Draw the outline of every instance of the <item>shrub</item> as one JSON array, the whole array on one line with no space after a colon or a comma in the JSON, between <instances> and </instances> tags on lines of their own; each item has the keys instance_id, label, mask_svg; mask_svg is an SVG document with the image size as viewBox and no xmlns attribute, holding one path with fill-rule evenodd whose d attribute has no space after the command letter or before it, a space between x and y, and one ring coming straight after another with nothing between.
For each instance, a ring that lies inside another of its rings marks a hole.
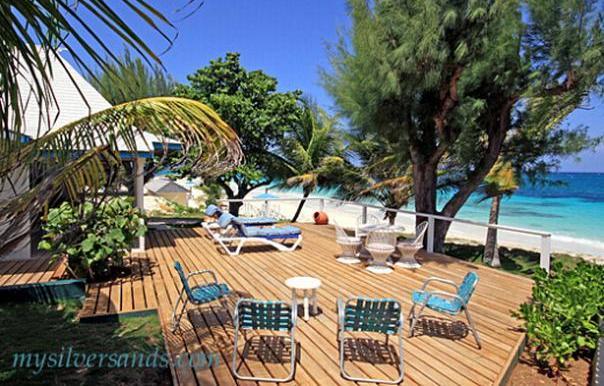
<instances>
[{"instance_id":1,"label":"shrub","mask_svg":"<svg viewBox=\"0 0 604 386\"><path fill-rule=\"evenodd\" d=\"M565 367L566 363L572 356L590 353L595 349L600 333L598 326L604 315L604 266L584 262L580 262L573 268L564 268L561 263L555 263L549 276L543 269L534 274L535 284L532 291L532 300L522 305L514 315L524 320L524 326L527 332L528 346L537 363L554 374L559 374L560 369Z\"/></svg>"},{"instance_id":2,"label":"shrub","mask_svg":"<svg viewBox=\"0 0 604 386\"><path fill-rule=\"evenodd\" d=\"M50 251L55 259L62 256L67 256L69 268L78 276L87 276L94 278L108 275L112 269L123 265L123 258L127 253L136 237L143 235L146 230L140 211L132 206L129 200L116 198L104 203L96 204L89 202L74 207L65 201L58 207L50 210L43 225L44 235L38 246L40 249Z\"/></svg>"}]
</instances>

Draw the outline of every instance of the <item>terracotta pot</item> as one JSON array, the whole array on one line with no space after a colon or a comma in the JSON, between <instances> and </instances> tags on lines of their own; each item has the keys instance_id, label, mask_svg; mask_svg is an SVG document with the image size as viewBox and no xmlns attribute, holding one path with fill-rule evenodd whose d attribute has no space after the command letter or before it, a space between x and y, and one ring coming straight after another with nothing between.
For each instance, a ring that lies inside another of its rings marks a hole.
<instances>
[{"instance_id":1,"label":"terracotta pot","mask_svg":"<svg viewBox=\"0 0 604 386\"><path fill-rule=\"evenodd\" d=\"M321 211L322 212L315 212L313 216L316 225L327 225L329 221L329 219L326 213Z\"/></svg>"}]
</instances>

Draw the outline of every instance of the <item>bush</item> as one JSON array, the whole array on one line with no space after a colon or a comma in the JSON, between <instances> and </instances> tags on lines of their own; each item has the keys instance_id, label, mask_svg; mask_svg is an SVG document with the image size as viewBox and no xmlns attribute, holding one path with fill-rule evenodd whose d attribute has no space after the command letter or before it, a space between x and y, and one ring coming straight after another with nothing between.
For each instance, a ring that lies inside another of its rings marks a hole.
<instances>
[{"instance_id":1,"label":"bush","mask_svg":"<svg viewBox=\"0 0 604 386\"><path fill-rule=\"evenodd\" d=\"M132 206L129 200L117 198L104 203L98 204L87 202L82 205L73 206L65 201L60 207L50 210L43 225L44 235L38 246L40 249L50 251L55 259L63 256L67 256L69 268L78 276L87 276L94 278L108 275L113 268L123 267L123 258L127 253L136 237L143 235L146 230L140 211Z\"/></svg>"},{"instance_id":2,"label":"bush","mask_svg":"<svg viewBox=\"0 0 604 386\"><path fill-rule=\"evenodd\" d=\"M532 301L521 305L519 312L513 314L524 320L524 326L527 332L528 346L537 363L554 374L558 374L570 358L579 354L591 354L595 348L600 334L598 326L604 315L604 266L584 262L580 262L573 268L564 268L561 263L555 263L549 276L543 269L534 274L535 284L532 291Z\"/></svg>"}]
</instances>

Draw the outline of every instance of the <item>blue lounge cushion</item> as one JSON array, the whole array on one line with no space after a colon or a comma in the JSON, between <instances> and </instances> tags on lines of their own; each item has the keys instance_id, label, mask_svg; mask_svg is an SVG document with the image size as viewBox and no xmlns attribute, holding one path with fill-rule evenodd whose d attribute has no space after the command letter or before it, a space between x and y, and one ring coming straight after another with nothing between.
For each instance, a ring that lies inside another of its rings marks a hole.
<instances>
[{"instance_id":1,"label":"blue lounge cushion","mask_svg":"<svg viewBox=\"0 0 604 386\"><path fill-rule=\"evenodd\" d=\"M294 238L298 237L301 233L301 229L297 227L293 226L273 227L261 227L246 226L242 227L243 236L250 237L260 237L269 239L274 238Z\"/></svg>"},{"instance_id":2,"label":"blue lounge cushion","mask_svg":"<svg viewBox=\"0 0 604 386\"><path fill-rule=\"evenodd\" d=\"M223 213L218 219L217 223L218 223L220 227L225 228L233 222L233 219L235 219L235 216L234 216L229 213Z\"/></svg>"},{"instance_id":3,"label":"blue lounge cushion","mask_svg":"<svg viewBox=\"0 0 604 386\"><path fill-rule=\"evenodd\" d=\"M237 221L241 224L248 225L270 225L274 224L278 222L275 218L267 217L237 217L236 220Z\"/></svg>"},{"instance_id":4,"label":"blue lounge cushion","mask_svg":"<svg viewBox=\"0 0 604 386\"><path fill-rule=\"evenodd\" d=\"M220 208L218 206L211 204L206 207L205 214L208 216L213 216L217 214L220 214L221 212Z\"/></svg>"},{"instance_id":5,"label":"blue lounge cushion","mask_svg":"<svg viewBox=\"0 0 604 386\"><path fill-rule=\"evenodd\" d=\"M209 284L200 286L196 286L191 289L192 293L192 299L196 302L202 303L206 303L217 299L223 296L228 295L231 291L227 284L221 283L213 283Z\"/></svg>"},{"instance_id":6,"label":"blue lounge cushion","mask_svg":"<svg viewBox=\"0 0 604 386\"><path fill-rule=\"evenodd\" d=\"M430 297L426 306L431 309L440 312L442 312L454 315L458 313L461 309L462 304L458 299L442 297L437 295L434 295ZM423 304L428 296L429 292L419 291L414 291L412 295L412 300L414 303Z\"/></svg>"}]
</instances>

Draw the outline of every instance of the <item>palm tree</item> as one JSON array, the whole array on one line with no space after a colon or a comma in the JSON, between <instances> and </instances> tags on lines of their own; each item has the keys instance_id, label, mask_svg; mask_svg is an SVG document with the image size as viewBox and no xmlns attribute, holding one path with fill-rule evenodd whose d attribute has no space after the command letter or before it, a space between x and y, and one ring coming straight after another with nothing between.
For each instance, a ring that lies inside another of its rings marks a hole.
<instances>
[{"instance_id":1,"label":"palm tree","mask_svg":"<svg viewBox=\"0 0 604 386\"><path fill-rule=\"evenodd\" d=\"M122 153L131 154L138 152L136 139L145 133L155 135L163 141L168 138L179 141L183 150L180 157L188 157L188 149L195 147L203 150L196 153L193 163L202 175L213 175L221 173L238 164L242 156L237 134L209 107L197 101L172 97L158 97L133 101L112 107L48 132L36 139L24 144L19 141L18 152L11 146L1 146L0 151L0 183L3 188L10 186L33 166L44 171L41 177L31 184L27 190L0 201L0 244L9 240L13 231L35 211L48 204L57 192L64 192L71 201L80 201L84 197L102 199L109 189L119 183L126 173Z\"/></svg>"},{"instance_id":2,"label":"palm tree","mask_svg":"<svg viewBox=\"0 0 604 386\"><path fill-rule=\"evenodd\" d=\"M510 162L504 162L500 160L494 166L485 179L483 184L480 189L483 196L482 200L491 199L491 204L489 216L489 224L498 224L501 203L502 197L511 195L518 189L519 185L516 173ZM495 267L501 266L497 245L497 228L488 228L484 252L484 261Z\"/></svg>"},{"instance_id":3,"label":"palm tree","mask_svg":"<svg viewBox=\"0 0 604 386\"><path fill-rule=\"evenodd\" d=\"M290 187L301 187L303 191L303 198L300 202L291 221L296 222L308 196L320 186L325 187L335 186L334 178L329 178L332 174L335 166L340 164L341 158L343 152L337 118L331 116L311 102L305 102L305 104L300 121L285 137L281 146L279 157L286 167L286 173L292 176L287 178L283 186Z\"/></svg>"},{"instance_id":4,"label":"palm tree","mask_svg":"<svg viewBox=\"0 0 604 386\"><path fill-rule=\"evenodd\" d=\"M391 143L383 138L371 137L362 137L355 135L348 135L346 138L349 144L348 148L354 158L358 160L361 165L355 168L358 174L355 185L345 185L348 198L372 198L381 203L383 207L396 208L406 206L413 195L412 174L408 162L402 159L393 151ZM385 217L391 225L395 223L397 212L385 212Z\"/></svg>"},{"instance_id":5,"label":"palm tree","mask_svg":"<svg viewBox=\"0 0 604 386\"><path fill-rule=\"evenodd\" d=\"M0 16L3 27L0 31L0 142L0 188L5 191L13 190L12 197L3 196L0 202L0 245L10 240L15 230L41 207L48 205L52 197L62 193L74 201L95 195L99 200L124 173L124 164L119 150L125 148L130 152L137 151L136 140L143 132L180 141L185 157L189 149L199 146L200 152L195 153L195 167L205 171L221 172L236 165L242 156L236 133L212 110L202 103L180 98L151 98L129 102L92 114L87 117L48 132L28 142L23 140L23 117L26 105L37 107L40 125L52 128L52 107L56 105L52 84L54 66L66 66L59 56L59 51L65 51L86 74L92 74L89 62L105 70L110 70L107 59L118 60L111 48L105 44L103 31L114 35L149 63L161 63L158 56L131 26L122 15L127 11L171 45L172 39L166 30L175 29L170 21L146 0L117 0L113 2L94 0L66 0L40 1L4 0L0 5ZM23 179L31 169L42 170L41 177L31 182L26 192L17 192L14 181ZM30 89L32 97L22 101L24 83ZM199 2L192 1L187 8ZM88 26L95 23L95 30Z\"/></svg>"}]
</instances>

